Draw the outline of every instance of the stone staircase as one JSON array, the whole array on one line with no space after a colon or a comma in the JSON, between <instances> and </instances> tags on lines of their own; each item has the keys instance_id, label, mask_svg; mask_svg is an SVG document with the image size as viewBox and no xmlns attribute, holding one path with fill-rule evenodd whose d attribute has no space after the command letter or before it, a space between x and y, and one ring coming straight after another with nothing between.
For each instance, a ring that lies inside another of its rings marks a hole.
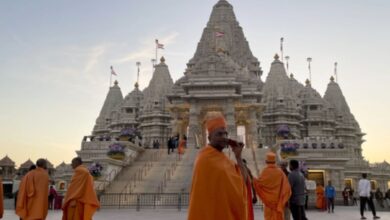
<instances>
[{"instance_id":1,"label":"stone staircase","mask_svg":"<svg viewBox=\"0 0 390 220\"><path fill-rule=\"evenodd\" d=\"M161 157L165 151L161 150L146 150L141 153L137 159L130 164L124 168L122 170L115 178L106 188L104 191L105 194L120 193L130 193L129 191L138 185L142 180L145 175L147 175L148 171L153 168L155 162L160 160L160 156Z\"/></svg>"},{"instance_id":2,"label":"stone staircase","mask_svg":"<svg viewBox=\"0 0 390 220\"><path fill-rule=\"evenodd\" d=\"M124 168L106 188L104 192L106 194L119 193L169 193L190 192L192 173L195 159L200 149L188 148L180 160L177 151L168 155L165 149L158 150L150 149L145 150L133 163ZM268 150L256 148L253 152L250 148L243 148L242 158L247 159L247 165L252 172L253 175L257 177L258 175L253 154L255 155L259 172L264 167L265 155ZM235 160L233 152L227 149L224 152L230 159Z\"/></svg>"},{"instance_id":3,"label":"stone staircase","mask_svg":"<svg viewBox=\"0 0 390 220\"><path fill-rule=\"evenodd\" d=\"M193 148L187 148L185 153L181 159L182 160L178 161L176 169L171 177L166 183L165 187L163 188L163 192L166 193L171 193L188 192L190 191L192 176L193 168L195 159L199 151L199 149Z\"/></svg>"}]
</instances>

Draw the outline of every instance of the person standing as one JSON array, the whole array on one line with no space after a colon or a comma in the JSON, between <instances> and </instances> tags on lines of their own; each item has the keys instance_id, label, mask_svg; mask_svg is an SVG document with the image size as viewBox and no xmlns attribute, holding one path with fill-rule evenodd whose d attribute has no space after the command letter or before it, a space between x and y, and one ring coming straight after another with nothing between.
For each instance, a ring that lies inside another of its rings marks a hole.
<instances>
[{"instance_id":1,"label":"person standing","mask_svg":"<svg viewBox=\"0 0 390 220\"><path fill-rule=\"evenodd\" d=\"M257 203L257 198L256 193L253 182L254 181L253 176L251 171L247 165L247 161L244 159L242 159L243 162L248 175L246 183L247 195L248 214L248 220L252 220L254 219L254 215L253 204Z\"/></svg>"},{"instance_id":2,"label":"person standing","mask_svg":"<svg viewBox=\"0 0 390 220\"><path fill-rule=\"evenodd\" d=\"M380 217L376 215L375 207L373 203L372 199L370 199L370 193L371 185L369 180L367 180L367 174L365 173L362 174L362 178L363 179L359 180L358 186L358 190L360 198L360 209L361 219L366 219L365 215L364 217L364 212L366 204L367 203L371 210L374 217L374 219L379 219Z\"/></svg>"},{"instance_id":3,"label":"person standing","mask_svg":"<svg viewBox=\"0 0 390 220\"><path fill-rule=\"evenodd\" d=\"M48 211L48 196L49 180L49 176L47 170L47 161L44 159L38 159L36 163L37 168L28 172L23 178L22 182L20 184L18 195L16 210L15 211L18 216L23 219L27 219L42 220L46 218Z\"/></svg>"},{"instance_id":4,"label":"person standing","mask_svg":"<svg viewBox=\"0 0 390 220\"><path fill-rule=\"evenodd\" d=\"M266 153L266 166L259 175L258 179L254 178L254 183L255 189L260 198L264 204L264 220L283 220L285 207L291 195L291 188L288 180L284 172L280 168L275 165L276 159L276 155L272 152Z\"/></svg>"},{"instance_id":5,"label":"person standing","mask_svg":"<svg viewBox=\"0 0 390 220\"><path fill-rule=\"evenodd\" d=\"M93 178L89 172L89 170L84 166L81 157L77 157L72 159L71 166L75 170L68 188L64 199L64 203L62 208L63 212L62 220L91 220L94 213L100 206L94 187Z\"/></svg>"},{"instance_id":6,"label":"person standing","mask_svg":"<svg viewBox=\"0 0 390 220\"><path fill-rule=\"evenodd\" d=\"M380 207L381 206L383 209L384 207L384 201L383 203L384 198L383 194L380 189L379 187L378 187L375 193L375 198L377 201Z\"/></svg>"},{"instance_id":7,"label":"person standing","mask_svg":"<svg viewBox=\"0 0 390 220\"><path fill-rule=\"evenodd\" d=\"M206 116L206 125L208 133L209 144L200 150L195 161L192 179L192 184L188 212L188 220L247 220L247 194L245 181L247 177L246 171L242 161L241 155L243 146L234 141L227 138L228 134L226 130L227 126L225 119L220 112L209 112ZM236 163L229 159L222 150L230 145L235 156Z\"/></svg>"},{"instance_id":8,"label":"person standing","mask_svg":"<svg viewBox=\"0 0 390 220\"><path fill-rule=\"evenodd\" d=\"M307 220L304 207L305 203L305 178L299 169L299 163L298 161L294 159L290 161L290 171L291 171L288 177L292 192L292 194L289 201L290 209L291 212L294 220Z\"/></svg>"},{"instance_id":9,"label":"person standing","mask_svg":"<svg viewBox=\"0 0 390 220\"><path fill-rule=\"evenodd\" d=\"M288 162L286 161L281 161L279 165L279 166L287 178L288 178L288 176L290 172L288 170ZM286 205L284 209L284 220L290 220L291 214L290 210L288 206L288 203L286 203Z\"/></svg>"},{"instance_id":10,"label":"person standing","mask_svg":"<svg viewBox=\"0 0 390 220\"><path fill-rule=\"evenodd\" d=\"M316 189L316 208L320 210L320 211L324 211L326 206L325 203L324 193L325 193L324 187L320 184L322 183L318 183Z\"/></svg>"},{"instance_id":11,"label":"person standing","mask_svg":"<svg viewBox=\"0 0 390 220\"><path fill-rule=\"evenodd\" d=\"M53 185L51 185L49 191L48 204L49 202L49 209L54 209L54 207L53 203L55 199L57 196L57 192L54 188Z\"/></svg>"},{"instance_id":12,"label":"person standing","mask_svg":"<svg viewBox=\"0 0 390 220\"><path fill-rule=\"evenodd\" d=\"M327 208L329 214L331 212L334 213L334 201L336 194L335 188L332 186L331 179L330 181L329 179L328 184L325 189L325 195L327 203Z\"/></svg>"}]
</instances>

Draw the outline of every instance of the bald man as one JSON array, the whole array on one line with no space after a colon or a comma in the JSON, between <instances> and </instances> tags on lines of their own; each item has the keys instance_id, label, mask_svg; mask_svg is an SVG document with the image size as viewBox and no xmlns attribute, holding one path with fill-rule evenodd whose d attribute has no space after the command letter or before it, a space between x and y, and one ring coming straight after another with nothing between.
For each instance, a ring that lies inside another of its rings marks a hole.
<instances>
[{"instance_id":1,"label":"bald man","mask_svg":"<svg viewBox=\"0 0 390 220\"><path fill-rule=\"evenodd\" d=\"M89 170L84 166L81 157L77 157L72 160L71 164L74 171L74 175L73 175L65 196L64 203L62 208L63 212L62 220L91 220L93 215L100 206L94 187L93 178L89 172Z\"/></svg>"},{"instance_id":2,"label":"bald man","mask_svg":"<svg viewBox=\"0 0 390 220\"><path fill-rule=\"evenodd\" d=\"M20 185L19 189L17 202L16 209L16 213L20 218L28 220L28 219L41 220L46 219L48 211L48 196L49 180L49 176L47 170L47 161L44 159L38 159L36 163L37 168L28 172L23 179Z\"/></svg>"}]
</instances>

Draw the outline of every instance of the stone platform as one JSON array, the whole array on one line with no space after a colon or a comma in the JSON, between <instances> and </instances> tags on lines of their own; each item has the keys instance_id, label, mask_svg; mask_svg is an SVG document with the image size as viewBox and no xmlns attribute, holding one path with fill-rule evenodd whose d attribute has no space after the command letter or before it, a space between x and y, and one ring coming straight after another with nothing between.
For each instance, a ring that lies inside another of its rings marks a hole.
<instances>
[{"instance_id":1,"label":"stone platform","mask_svg":"<svg viewBox=\"0 0 390 220\"><path fill-rule=\"evenodd\" d=\"M177 211L177 209L145 209L138 212L133 209L103 209L96 213L93 219L96 220L117 219L146 220L182 220L187 218L187 210ZM336 220L334 219L347 220L360 219L359 208L358 206L335 206L335 213L320 212L315 210L311 210L307 211L307 215L308 219L313 220ZM62 216L62 212L58 211L49 211L48 215L47 220L60 220ZM14 214L14 210L5 210L5 214L3 219L10 220L18 220L17 216ZM380 216L382 220L390 220L390 212L379 211L376 215ZM255 220L263 220L263 211L258 208L255 212ZM367 219L372 219L372 216L370 212L366 212Z\"/></svg>"}]
</instances>

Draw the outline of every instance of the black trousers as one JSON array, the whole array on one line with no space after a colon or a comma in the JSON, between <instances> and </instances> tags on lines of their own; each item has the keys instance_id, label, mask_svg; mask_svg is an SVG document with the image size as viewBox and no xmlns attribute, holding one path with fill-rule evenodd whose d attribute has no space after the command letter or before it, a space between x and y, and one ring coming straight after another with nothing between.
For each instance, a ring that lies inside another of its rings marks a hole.
<instances>
[{"instance_id":1,"label":"black trousers","mask_svg":"<svg viewBox=\"0 0 390 220\"><path fill-rule=\"evenodd\" d=\"M334 209L334 198L327 198L327 208L328 212L332 211L333 213Z\"/></svg>"},{"instance_id":2,"label":"black trousers","mask_svg":"<svg viewBox=\"0 0 390 220\"><path fill-rule=\"evenodd\" d=\"M366 202L367 203L372 212L373 216L376 216L375 206L374 205L372 199L371 199L368 197L360 197L360 212L361 216L364 216L364 210L366 206Z\"/></svg>"},{"instance_id":3,"label":"black trousers","mask_svg":"<svg viewBox=\"0 0 390 220\"><path fill-rule=\"evenodd\" d=\"M293 217L293 220L307 220L305 213L304 205L302 205L290 204L290 210Z\"/></svg>"}]
</instances>

